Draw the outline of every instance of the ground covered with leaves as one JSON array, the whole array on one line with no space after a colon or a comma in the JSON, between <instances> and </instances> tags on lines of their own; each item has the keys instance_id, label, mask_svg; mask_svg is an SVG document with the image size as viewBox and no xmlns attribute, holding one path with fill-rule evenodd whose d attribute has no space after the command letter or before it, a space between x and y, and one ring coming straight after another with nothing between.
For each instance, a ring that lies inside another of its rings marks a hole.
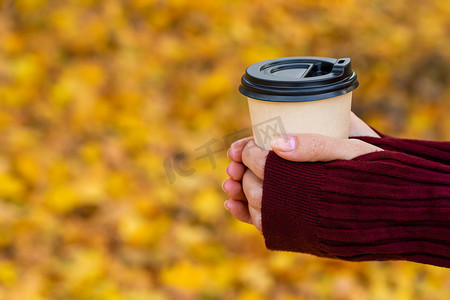
<instances>
[{"instance_id":1,"label":"ground covered with leaves","mask_svg":"<svg viewBox=\"0 0 450 300\"><path fill-rule=\"evenodd\" d=\"M450 2L437 0L416 1L398 0L287 1L123 0L110 1L88 0L1 0L0 6L0 299L16 300L65 299L276 299L450 299L450 270L407 262L375 262L353 263L317 258L308 255L266 251L263 239L253 227L235 221L222 206L227 197L219 185L226 177L226 148L235 138L248 134L250 124L246 100L236 90L247 65L266 59L287 56L351 57L361 85L354 93L353 110L371 125L387 134L412 138L450 140Z\"/></svg>"}]
</instances>

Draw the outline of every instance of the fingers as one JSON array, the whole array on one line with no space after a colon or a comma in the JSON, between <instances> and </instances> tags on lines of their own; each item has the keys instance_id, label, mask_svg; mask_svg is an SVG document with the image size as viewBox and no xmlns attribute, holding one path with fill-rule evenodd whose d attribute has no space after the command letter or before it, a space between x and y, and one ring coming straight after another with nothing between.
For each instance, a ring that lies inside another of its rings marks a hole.
<instances>
[{"instance_id":1,"label":"fingers","mask_svg":"<svg viewBox=\"0 0 450 300\"><path fill-rule=\"evenodd\" d=\"M364 136L381 137L373 130L363 121L352 112L351 111L350 118L350 128L349 135L350 137L359 136Z\"/></svg>"},{"instance_id":2,"label":"fingers","mask_svg":"<svg viewBox=\"0 0 450 300\"><path fill-rule=\"evenodd\" d=\"M254 142L252 137L248 137L233 143L228 151L228 156L232 161L227 169L228 175L233 179L238 181L241 180L244 173L246 167L250 168L258 177L262 179L264 174L265 161L268 153L269 152L258 147ZM244 165L240 164L243 163Z\"/></svg>"},{"instance_id":3,"label":"fingers","mask_svg":"<svg viewBox=\"0 0 450 300\"><path fill-rule=\"evenodd\" d=\"M223 190L230 196L230 200L225 201L224 205L227 210L237 219L241 221L246 223L253 224L252 218L249 209L248 203L245 196L241 183L233 180L229 179L224 181L222 185Z\"/></svg>"},{"instance_id":4,"label":"fingers","mask_svg":"<svg viewBox=\"0 0 450 300\"><path fill-rule=\"evenodd\" d=\"M249 141L244 148L242 152L242 161L255 175L261 179L263 179L264 175L264 171L265 163L267 156L269 152L258 147L253 141Z\"/></svg>"},{"instance_id":5,"label":"fingers","mask_svg":"<svg viewBox=\"0 0 450 300\"><path fill-rule=\"evenodd\" d=\"M256 209L251 206L248 206L249 213L251 218L251 224L253 224L258 230L262 235L262 222L261 211Z\"/></svg>"},{"instance_id":6,"label":"fingers","mask_svg":"<svg viewBox=\"0 0 450 300\"><path fill-rule=\"evenodd\" d=\"M230 196L230 200L225 201L224 206L237 220L247 223L252 224L252 218L249 211L248 204L240 180L242 180L246 167L242 163L242 152L247 143L253 139L253 137L247 137L233 143L227 153L227 154L231 161L226 171L231 178L223 182L222 187L225 192Z\"/></svg>"},{"instance_id":7,"label":"fingers","mask_svg":"<svg viewBox=\"0 0 450 300\"><path fill-rule=\"evenodd\" d=\"M253 224L251 216L246 202L231 199L229 200L228 200L224 203L225 207L234 217L240 221L251 224Z\"/></svg>"},{"instance_id":8,"label":"fingers","mask_svg":"<svg viewBox=\"0 0 450 300\"><path fill-rule=\"evenodd\" d=\"M262 209L261 208L262 190L262 185L263 181L250 170L249 169L245 172L242 183L243 191L250 206L258 210Z\"/></svg>"},{"instance_id":9,"label":"fingers","mask_svg":"<svg viewBox=\"0 0 450 300\"><path fill-rule=\"evenodd\" d=\"M233 179L229 179L225 181L224 181L222 185L223 190L228 194L231 199L245 201L247 200L243 191L242 185L240 182L232 180Z\"/></svg>"},{"instance_id":10,"label":"fingers","mask_svg":"<svg viewBox=\"0 0 450 300\"><path fill-rule=\"evenodd\" d=\"M280 135L275 138L272 144L274 151L282 158L292 161L305 162L330 161L339 159L348 160L352 159L358 156L377 151L384 151L380 148L357 139L338 139L326 136L315 134L299 134L297 135Z\"/></svg>"},{"instance_id":11,"label":"fingers","mask_svg":"<svg viewBox=\"0 0 450 300\"><path fill-rule=\"evenodd\" d=\"M236 181L238 181L242 180L242 177L246 169L246 168L242 163L238 163L232 160L226 170L226 172L230 177L232 179Z\"/></svg>"},{"instance_id":12,"label":"fingers","mask_svg":"<svg viewBox=\"0 0 450 300\"><path fill-rule=\"evenodd\" d=\"M244 193L247 199L248 203L248 209L252 219L252 222L259 231L262 232L261 211L262 193L262 189L263 181L257 176L249 169L247 169L243 177L242 185L243 187Z\"/></svg>"},{"instance_id":13,"label":"fingers","mask_svg":"<svg viewBox=\"0 0 450 300\"><path fill-rule=\"evenodd\" d=\"M263 181L248 168L242 176L242 185L240 182L229 179L223 182L222 186L225 192L232 198L224 203L225 207L238 220L254 225L262 235L261 203L262 199L262 187Z\"/></svg>"},{"instance_id":14,"label":"fingers","mask_svg":"<svg viewBox=\"0 0 450 300\"><path fill-rule=\"evenodd\" d=\"M244 148L249 141L253 140L253 137L248 137L241 139L233 143L228 150L227 154L229 158L233 161L240 163L242 162L241 155L242 157L242 152Z\"/></svg>"}]
</instances>

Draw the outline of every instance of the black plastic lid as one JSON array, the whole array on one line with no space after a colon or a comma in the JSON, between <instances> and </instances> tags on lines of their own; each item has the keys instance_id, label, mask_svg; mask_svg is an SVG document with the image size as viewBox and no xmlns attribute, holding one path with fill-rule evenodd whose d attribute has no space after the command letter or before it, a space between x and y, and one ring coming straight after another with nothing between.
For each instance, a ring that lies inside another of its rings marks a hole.
<instances>
[{"instance_id":1,"label":"black plastic lid","mask_svg":"<svg viewBox=\"0 0 450 300\"><path fill-rule=\"evenodd\" d=\"M243 95L255 99L267 101L284 102L300 102L320 100L342 95L350 92L357 88L359 84L357 80L356 72L352 71L350 58L342 58L338 59L321 57L285 57L259 62L248 67L241 80L241 84L239 90Z\"/></svg>"}]
</instances>

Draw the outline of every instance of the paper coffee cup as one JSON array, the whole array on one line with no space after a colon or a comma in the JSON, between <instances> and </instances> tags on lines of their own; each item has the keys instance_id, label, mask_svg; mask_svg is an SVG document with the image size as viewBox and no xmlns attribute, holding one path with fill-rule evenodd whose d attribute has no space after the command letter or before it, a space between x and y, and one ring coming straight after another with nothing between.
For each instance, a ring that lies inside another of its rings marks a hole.
<instances>
[{"instance_id":1,"label":"paper coffee cup","mask_svg":"<svg viewBox=\"0 0 450 300\"><path fill-rule=\"evenodd\" d=\"M316 133L342 139L348 138L349 130L349 121L351 108L352 92L358 85L356 73L351 69L351 62L349 58L338 59L318 57L286 57L260 62L248 67L241 81L240 92L247 97L255 142L258 146L266 150L272 150L270 143L271 138L275 135L284 134Z\"/></svg>"}]
</instances>

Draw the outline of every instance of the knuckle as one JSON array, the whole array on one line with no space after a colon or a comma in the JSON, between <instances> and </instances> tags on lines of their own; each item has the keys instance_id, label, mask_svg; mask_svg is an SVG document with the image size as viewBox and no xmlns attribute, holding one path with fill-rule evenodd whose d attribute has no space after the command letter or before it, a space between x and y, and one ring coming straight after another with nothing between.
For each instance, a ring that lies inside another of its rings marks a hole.
<instances>
[{"instance_id":1,"label":"knuckle","mask_svg":"<svg viewBox=\"0 0 450 300\"><path fill-rule=\"evenodd\" d=\"M243 175L243 181L247 180L248 173L251 171L248 169L246 169Z\"/></svg>"},{"instance_id":2,"label":"knuckle","mask_svg":"<svg viewBox=\"0 0 450 300\"><path fill-rule=\"evenodd\" d=\"M244 173L242 180L242 182L244 193L248 189L249 185L249 178L251 175L251 170L247 169Z\"/></svg>"},{"instance_id":3,"label":"knuckle","mask_svg":"<svg viewBox=\"0 0 450 300\"><path fill-rule=\"evenodd\" d=\"M257 206L257 205L260 200L262 193L262 189L254 184L251 183L251 179L252 180L254 176L250 170L248 170L244 173L243 180L243 190L246 197L248 201L250 206L254 207Z\"/></svg>"},{"instance_id":4,"label":"knuckle","mask_svg":"<svg viewBox=\"0 0 450 300\"><path fill-rule=\"evenodd\" d=\"M261 212L257 209L250 207L249 210L253 225L257 228L260 233L262 234L262 219Z\"/></svg>"},{"instance_id":5,"label":"knuckle","mask_svg":"<svg viewBox=\"0 0 450 300\"><path fill-rule=\"evenodd\" d=\"M252 145L255 143L251 141L247 143L247 145L243 148L242 155L242 160L244 164L248 166L251 161L252 157L251 153L252 151Z\"/></svg>"},{"instance_id":6,"label":"knuckle","mask_svg":"<svg viewBox=\"0 0 450 300\"><path fill-rule=\"evenodd\" d=\"M269 151L265 151L261 149L252 141L247 144L247 146L243 149L242 156L242 161L246 166L251 168L255 173L255 170L258 174L261 170L264 170L266 159Z\"/></svg>"},{"instance_id":7,"label":"knuckle","mask_svg":"<svg viewBox=\"0 0 450 300\"><path fill-rule=\"evenodd\" d=\"M264 159L258 159L255 164L259 172L260 171L264 171L266 158L265 156Z\"/></svg>"},{"instance_id":8,"label":"knuckle","mask_svg":"<svg viewBox=\"0 0 450 300\"><path fill-rule=\"evenodd\" d=\"M254 189L250 189L248 195L246 195L248 202L251 207L255 207L255 206L258 201L259 200L257 191Z\"/></svg>"}]
</instances>

